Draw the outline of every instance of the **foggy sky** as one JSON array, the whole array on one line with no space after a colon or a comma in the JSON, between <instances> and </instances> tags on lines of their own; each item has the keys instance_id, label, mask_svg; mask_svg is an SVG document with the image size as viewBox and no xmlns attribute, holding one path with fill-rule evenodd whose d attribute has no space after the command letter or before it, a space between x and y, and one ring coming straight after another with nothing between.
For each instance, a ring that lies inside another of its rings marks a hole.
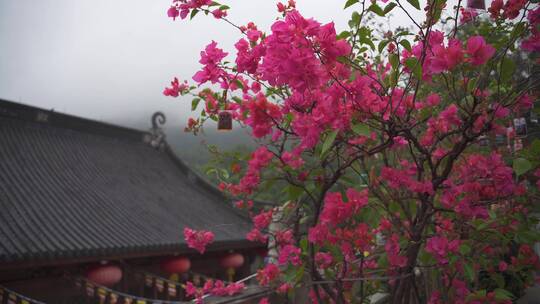
<instances>
[{"instance_id":1,"label":"foggy sky","mask_svg":"<svg viewBox=\"0 0 540 304\"><path fill-rule=\"evenodd\" d=\"M154 111L161 110L167 114L169 124L183 125L190 112L190 99L181 100L164 97L161 92L173 77L190 80L199 67L199 51L213 39L223 48L233 54L233 46L240 36L238 31L222 22L199 14L192 22L176 21L166 17L166 11L170 5L170 0L0 0L0 98L11 100L84 117L130 126L138 126L142 119L147 120ZM231 7L229 18L239 25L253 20L263 30L269 32L270 25L277 16L275 0L221 0ZM346 23L353 9L342 10L345 0L297 0L297 7L305 17L313 17L323 23L334 21L338 32L346 28ZM409 24L404 14L394 8L394 16L391 20L392 26Z\"/></svg>"}]
</instances>

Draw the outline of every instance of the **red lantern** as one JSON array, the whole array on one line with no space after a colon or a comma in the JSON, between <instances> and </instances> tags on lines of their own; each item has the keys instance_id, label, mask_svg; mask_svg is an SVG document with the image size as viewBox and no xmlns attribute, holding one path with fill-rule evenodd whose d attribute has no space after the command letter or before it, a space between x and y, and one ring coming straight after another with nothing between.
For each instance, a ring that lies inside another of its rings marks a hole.
<instances>
[{"instance_id":1,"label":"red lantern","mask_svg":"<svg viewBox=\"0 0 540 304\"><path fill-rule=\"evenodd\" d=\"M188 271L190 269L191 265L189 258L183 257L172 257L166 259L162 261L160 266L162 270L168 273L184 273Z\"/></svg>"},{"instance_id":2,"label":"red lantern","mask_svg":"<svg viewBox=\"0 0 540 304\"><path fill-rule=\"evenodd\" d=\"M122 269L115 265L105 265L99 264L101 265L96 265L89 268L86 275L87 279L92 282L96 284L109 287L114 285L118 283L122 278Z\"/></svg>"},{"instance_id":3,"label":"red lantern","mask_svg":"<svg viewBox=\"0 0 540 304\"><path fill-rule=\"evenodd\" d=\"M231 253L221 259L221 265L225 268L233 268L235 269L241 267L244 263L244 258L242 254L238 253Z\"/></svg>"},{"instance_id":4,"label":"red lantern","mask_svg":"<svg viewBox=\"0 0 540 304\"><path fill-rule=\"evenodd\" d=\"M255 249L255 251L256 255L264 258L265 257L268 255L268 249L266 248L257 248L259 249Z\"/></svg>"},{"instance_id":5,"label":"red lantern","mask_svg":"<svg viewBox=\"0 0 540 304\"><path fill-rule=\"evenodd\" d=\"M467 8L483 10L485 10L485 0L468 0L467 3Z\"/></svg>"},{"instance_id":6,"label":"red lantern","mask_svg":"<svg viewBox=\"0 0 540 304\"><path fill-rule=\"evenodd\" d=\"M221 259L221 265L225 268L227 269L228 280L232 282L235 274L235 269L241 267L244 263L244 258L242 254L236 253L231 253Z\"/></svg>"}]
</instances>

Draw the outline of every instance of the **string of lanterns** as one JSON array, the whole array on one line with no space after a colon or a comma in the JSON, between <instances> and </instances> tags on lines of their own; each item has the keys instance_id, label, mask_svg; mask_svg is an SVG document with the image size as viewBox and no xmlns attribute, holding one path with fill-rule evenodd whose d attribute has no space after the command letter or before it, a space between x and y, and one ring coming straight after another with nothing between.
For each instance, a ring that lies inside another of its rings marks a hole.
<instances>
[{"instance_id":1,"label":"string of lanterns","mask_svg":"<svg viewBox=\"0 0 540 304\"><path fill-rule=\"evenodd\" d=\"M85 278L80 277L75 279L75 284L77 288L82 289L84 288L86 295L91 298L97 298L100 304L173 304L192 303L189 301L178 301L162 300L152 299L141 297L136 296L111 289L105 286L97 284Z\"/></svg>"},{"instance_id":2,"label":"string of lanterns","mask_svg":"<svg viewBox=\"0 0 540 304\"><path fill-rule=\"evenodd\" d=\"M121 281L123 275L122 270L119 266L104 262L91 266L86 272L86 278L75 278L75 284L78 288L83 290L88 297L97 298L100 304L151 304L160 303L164 304L175 303L191 303L179 301L151 299L132 295L114 290L110 288ZM161 294L165 292L167 296L176 297L179 293L179 289L185 290L186 285L145 271L135 270L134 273L137 280L143 281L145 286L153 289ZM160 268L165 272L171 274L178 274L187 273L191 267L191 262L189 258L180 256L164 258L160 264ZM233 281L236 270L244 264L244 256L239 253L231 252L220 259L221 266L225 268L227 272L229 282ZM200 274L193 274L207 281L212 279ZM245 279L238 282L245 281Z\"/></svg>"},{"instance_id":3,"label":"string of lanterns","mask_svg":"<svg viewBox=\"0 0 540 304\"><path fill-rule=\"evenodd\" d=\"M7 299L6 303L9 304L44 304L46 303L36 300L32 299L16 292L5 287L0 285L0 303L4 303L4 299Z\"/></svg>"},{"instance_id":4,"label":"string of lanterns","mask_svg":"<svg viewBox=\"0 0 540 304\"><path fill-rule=\"evenodd\" d=\"M182 304L193 303L193 301L177 301L167 300L151 299L137 296L114 290L109 288L92 282L85 278L80 277L75 279L76 288L83 289L88 297L93 298L97 298L100 304ZM255 277L257 274L253 274L236 282L237 283L241 283L249 280ZM44 304L46 303L33 301L35 302L20 302L18 303L35 304ZM173 281L172 283L185 289L185 285ZM169 284L170 280L159 278L165 283ZM147 276L151 281L156 282L155 277L154 278ZM9 303L7 304L18 304L17 302ZM203 298L205 298L209 295L204 295Z\"/></svg>"}]
</instances>

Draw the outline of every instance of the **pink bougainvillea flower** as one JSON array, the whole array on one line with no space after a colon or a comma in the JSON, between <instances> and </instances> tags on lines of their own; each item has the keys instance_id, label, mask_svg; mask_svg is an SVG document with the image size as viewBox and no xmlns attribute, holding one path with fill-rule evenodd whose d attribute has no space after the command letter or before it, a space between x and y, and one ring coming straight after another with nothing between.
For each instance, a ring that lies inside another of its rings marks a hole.
<instances>
[{"instance_id":1,"label":"pink bougainvillea flower","mask_svg":"<svg viewBox=\"0 0 540 304\"><path fill-rule=\"evenodd\" d=\"M493 0L489 8L488 9L489 14L490 12L490 16L492 19L496 19L500 16L500 12L504 5L503 0Z\"/></svg>"},{"instance_id":2,"label":"pink bougainvillea flower","mask_svg":"<svg viewBox=\"0 0 540 304\"><path fill-rule=\"evenodd\" d=\"M389 239L387 239L384 247L387 254L388 260L391 266L398 267L403 267L405 266L407 262L407 258L404 256L400 255L400 253L399 236L396 234L392 234Z\"/></svg>"},{"instance_id":3,"label":"pink bougainvillea flower","mask_svg":"<svg viewBox=\"0 0 540 304\"><path fill-rule=\"evenodd\" d=\"M303 159L297 156L296 156L290 152L287 151L283 153L282 158L283 162L287 165L294 169L298 169L303 166L304 162Z\"/></svg>"},{"instance_id":4,"label":"pink bougainvillea flower","mask_svg":"<svg viewBox=\"0 0 540 304\"><path fill-rule=\"evenodd\" d=\"M216 9L211 12L213 16L217 19L220 19L227 16L227 11L225 10Z\"/></svg>"},{"instance_id":5,"label":"pink bougainvillea flower","mask_svg":"<svg viewBox=\"0 0 540 304\"><path fill-rule=\"evenodd\" d=\"M531 52L540 52L540 7L536 7L535 9L529 11L527 17L529 21L530 25L530 29L531 35L522 41L521 45L524 50Z\"/></svg>"},{"instance_id":6,"label":"pink bougainvillea flower","mask_svg":"<svg viewBox=\"0 0 540 304\"><path fill-rule=\"evenodd\" d=\"M255 228L254 228L246 235L246 239L253 242L259 242L264 244L265 243L268 241L268 236L262 233L259 229Z\"/></svg>"},{"instance_id":7,"label":"pink bougainvillea flower","mask_svg":"<svg viewBox=\"0 0 540 304\"><path fill-rule=\"evenodd\" d=\"M506 262L502 261L500 261L498 266L498 270L502 272L506 271L508 268L508 264Z\"/></svg>"},{"instance_id":8,"label":"pink bougainvillea flower","mask_svg":"<svg viewBox=\"0 0 540 304\"><path fill-rule=\"evenodd\" d=\"M508 0L505 4L503 8L504 12L503 14L505 18L510 19L514 19L519 16L520 11L522 10L527 3L527 0Z\"/></svg>"},{"instance_id":9,"label":"pink bougainvillea flower","mask_svg":"<svg viewBox=\"0 0 540 304\"><path fill-rule=\"evenodd\" d=\"M189 87L187 83L187 81L185 81L181 84L180 84L178 79L175 77L173 81L171 83L171 87L166 87L163 92L164 95L167 96L173 97L177 97L182 93L186 91Z\"/></svg>"},{"instance_id":10,"label":"pink bougainvillea flower","mask_svg":"<svg viewBox=\"0 0 540 304\"><path fill-rule=\"evenodd\" d=\"M243 103L241 109L248 110L250 114L244 121L247 125L251 127L253 132L253 136L257 138L263 137L272 133L274 123L280 121L282 116L279 106L267 100L266 96L261 92L256 95L257 96L246 98Z\"/></svg>"},{"instance_id":11,"label":"pink bougainvillea flower","mask_svg":"<svg viewBox=\"0 0 540 304\"><path fill-rule=\"evenodd\" d=\"M265 212L263 211L257 215L253 217L253 221L254 225L257 229L263 229L267 228L270 224L272 220L273 212L274 211L270 210Z\"/></svg>"},{"instance_id":12,"label":"pink bougainvillea flower","mask_svg":"<svg viewBox=\"0 0 540 304\"><path fill-rule=\"evenodd\" d=\"M315 256L315 261L318 266L323 269L330 267L333 262L333 258L331 254L324 252L317 252Z\"/></svg>"},{"instance_id":13,"label":"pink bougainvillea flower","mask_svg":"<svg viewBox=\"0 0 540 304\"><path fill-rule=\"evenodd\" d=\"M199 62L204 65L203 69L199 71L193 76L193 80L200 84L202 84L209 81L213 83L219 82L221 77L223 77L225 73L219 66L221 60L229 54L217 47L217 43L213 41L206 46L205 50L200 53L201 57Z\"/></svg>"},{"instance_id":14,"label":"pink bougainvillea flower","mask_svg":"<svg viewBox=\"0 0 540 304\"><path fill-rule=\"evenodd\" d=\"M478 16L478 12L475 9L463 8L464 7L460 8L461 15L460 22L462 24L472 21L476 17Z\"/></svg>"},{"instance_id":15,"label":"pink bougainvillea flower","mask_svg":"<svg viewBox=\"0 0 540 304\"><path fill-rule=\"evenodd\" d=\"M205 292L208 292L213 295L218 296L231 296L239 293L245 288L245 284L243 283L236 283L234 282L227 285L222 281L218 280L214 282L214 284ZM207 281L211 283L211 280Z\"/></svg>"},{"instance_id":16,"label":"pink bougainvillea flower","mask_svg":"<svg viewBox=\"0 0 540 304\"><path fill-rule=\"evenodd\" d=\"M275 234L275 238L278 245L283 246L291 244L295 243L294 242L294 234L292 230L290 229L288 229L284 231L277 231Z\"/></svg>"},{"instance_id":17,"label":"pink bougainvillea flower","mask_svg":"<svg viewBox=\"0 0 540 304\"><path fill-rule=\"evenodd\" d=\"M281 294L286 294L292 287L290 283L282 283L276 290L277 292Z\"/></svg>"},{"instance_id":18,"label":"pink bougainvillea flower","mask_svg":"<svg viewBox=\"0 0 540 304\"><path fill-rule=\"evenodd\" d=\"M448 264L448 255L457 252L460 244L460 240L455 240L449 241L444 235L439 237L433 237L428 239L425 247L427 252L431 253L440 264Z\"/></svg>"},{"instance_id":19,"label":"pink bougainvillea flower","mask_svg":"<svg viewBox=\"0 0 540 304\"><path fill-rule=\"evenodd\" d=\"M457 65L463 61L463 53L462 46L460 41L455 39L451 39L448 44L448 47L439 46L435 46L433 49L434 55L431 59L431 68L433 73L439 73L447 70L451 70Z\"/></svg>"},{"instance_id":20,"label":"pink bougainvillea flower","mask_svg":"<svg viewBox=\"0 0 540 304\"><path fill-rule=\"evenodd\" d=\"M272 282L279 276L280 272L279 267L275 264L269 263L263 268L257 271L257 275L256 277L258 281L262 286L266 286L270 284Z\"/></svg>"},{"instance_id":21,"label":"pink bougainvillea flower","mask_svg":"<svg viewBox=\"0 0 540 304\"><path fill-rule=\"evenodd\" d=\"M300 248L297 247L293 245L287 245L283 247L282 247L279 253L278 261L279 265L285 265L289 263L295 266L299 266L301 264L301 260L300 258L301 252Z\"/></svg>"},{"instance_id":22,"label":"pink bougainvillea flower","mask_svg":"<svg viewBox=\"0 0 540 304\"><path fill-rule=\"evenodd\" d=\"M467 54L470 56L469 59L472 65L480 65L484 64L494 55L496 51L494 47L486 43L482 36L473 36L468 39L467 44Z\"/></svg>"},{"instance_id":23,"label":"pink bougainvillea flower","mask_svg":"<svg viewBox=\"0 0 540 304\"><path fill-rule=\"evenodd\" d=\"M168 9L167 13L168 17L173 18L173 20L174 20L178 17L180 13L177 7L173 6L172 6Z\"/></svg>"},{"instance_id":24,"label":"pink bougainvillea flower","mask_svg":"<svg viewBox=\"0 0 540 304\"><path fill-rule=\"evenodd\" d=\"M214 241L214 235L211 231L198 230L200 231L193 230L185 226L184 231L184 237L187 244L189 248L193 248L202 254L205 252L207 245Z\"/></svg>"}]
</instances>

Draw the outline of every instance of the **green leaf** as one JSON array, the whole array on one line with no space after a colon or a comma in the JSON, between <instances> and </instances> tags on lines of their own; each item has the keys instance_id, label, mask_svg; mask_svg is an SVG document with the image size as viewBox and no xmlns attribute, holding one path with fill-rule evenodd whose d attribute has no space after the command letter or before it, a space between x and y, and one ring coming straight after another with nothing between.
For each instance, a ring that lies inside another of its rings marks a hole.
<instances>
[{"instance_id":1,"label":"green leaf","mask_svg":"<svg viewBox=\"0 0 540 304\"><path fill-rule=\"evenodd\" d=\"M244 89L244 85L243 85L242 81L238 80L240 79L235 79L234 81L237 86L241 89Z\"/></svg>"},{"instance_id":2,"label":"green leaf","mask_svg":"<svg viewBox=\"0 0 540 304\"><path fill-rule=\"evenodd\" d=\"M503 288L504 288L505 284L504 276L499 273L495 273L491 275L492 279L494 280L498 287Z\"/></svg>"},{"instance_id":3,"label":"green leaf","mask_svg":"<svg viewBox=\"0 0 540 304\"><path fill-rule=\"evenodd\" d=\"M417 58L411 57L410 57L406 59L405 64L411 71L415 78L420 79L422 79L422 68Z\"/></svg>"},{"instance_id":4,"label":"green leaf","mask_svg":"<svg viewBox=\"0 0 540 304\"><path fill-rule=\"evenodd\" d=\"M478 290L473 293L471 293L467 296L467 300L476 300L483 299L486 297L487 293L488 292L484 289L480 290Z\"/></svg>"},{"instance_id":5,"label":"green leaf","mask_svg":"<svg viewBox=\"0 0 540 304\"><path fill-rule=\"evenodd\" d=\"M388 77L389 77L391 87L395 87L397 85L398 79L398 74L397 70L393 70Z\"/></svg>"},{"instance_id":6,"label":"green leaf","mask_svg":"<svg viewBox=\"0 0 540 304\"><path fill-rule=\"evenodd\" d=\"M367 9L370 11L371 11L380 16L383 17L385 16L385 14L383 10L380 6L375 3L374 3Z\"/></svg>"},{"instance_id":7,"label":"green leaf","mask_svg":"<svg viewBox=\"0 0 540 304\"><path fill-rule=\"evenodd\" d=\"M238 104L242 104L242 99L237 96L233 96L232 99L234 101Z\"/></svg>"},{"instance_id":8,"label":"green leaf","mask_svg":"<svg viewBox=\"0 0 540 304\"><path fill-rule=\"evenodd\" d=\"M308 242L307 238L303 238L300 240L300 244L299 244L302 251L303 252L307 252L308 250Z\"/></svg>"},{"instance_id":9,"label":"green leaf","mask_svg":"<svg viewBox=\"0 0 540 304\"><path fill-rule=\"evenodd\" d=\"M473 282L475 277L475 274L473 266L469 263L465 263L464 266L464 271L467 278L469 282Z\"/></svg>"},{"instance_id":10,"label":"green leaf","mask_svg":"<svg viewBox=\"0 0 540 304\"><path fill-rule=\"evenodd\" d=\"M387 40L384 40L380 42L378 46L378 52L381 53L388 44L391 41Z\"/></svg>"},{"instance_id":11,"label":"green leaf","mask_svg":"<svg viewBox=\"0 0 540 304\"><path fill-rule=\"evenodd\" d=\"M539 239L539 233L534 231L521 231L520 233L516 234L515 238L517 242L522 243L526 243L531 244L535 242Z\"/></svg>"},{"instance_id":12,"label":"green leaf","mask_svg":"<svg viewBox=\"0 0 540 304\"><path fill-rule=\"evenodd\" d=\"M535 155L540 156L540 140L538 139L534 139L531 144L529 148L532 155Z\"/></svg>"},{"instance_id":13,"label":"green leaf","mask_svg":"<svg viewBox=\"0 0 540 304\"><path fill-rule=\"evenodd\" d=\"M329 133L326 137L324 142L322 146L321 155L323 155L331 148L338 133L338 130L333 130L333 131Z\"/></svg>"},{"instance_id":14,"label":"green leaf","mask_svg":"<svg viewBox=\"0 0 540 304\"><path fill-rule=\"evenodd\" d=\"M387 5L386 6L384 9L384 14L386 14L390 12L393 8L397 6L397 4L393 2L392 2Z\"/></svg>"},{"instance_id":15,"label":"green leaf","mask_svg":"<svg viewBox=\"0 0 540 304\"><path fill-rule=\"evenodd\" d=\"M219 8L219 10L226 10L230 9L230 7L226 5L221 5Z\"/></svg>"},{"instance_id":16,"label":"green leaf","mask_svg":"<svg viewBox=\"0 0 540 304\"><path fill-rule=\"evenodd\" d=\"M517 176L521 176L522 175L531 169L532 167L531 163L526 159L522 158L518 158L513 160L513 168Z\"/></svg>"},{"instance_id":17,"label":"green leaf","mask_svg":"<svg viewBox=\"0 0 540 304\"><path fill-rule=\"evenodd\" d=\"M470 253L471 251L471 247L466 244L461 244L459 250L462 255L466 255Z\"/></svg>"},{"instance_id":18,"label":"green leaf","mask_svg":"<svg viewBox=\"0 0 540 304\"><path fill-rule=\"evenodd\" d=\"M475 88L476 90L476 86L477 84L478 78L472 78L474 79L469 79L467 83L467 90L468 92L472 92Z\"/></svg>"},{"instance_id":19,"label":"green leaf","mask_svg":"<svg viewBox=\"0 0 540 304\"><path fill-rule=\"evenodd\" d=\"M226 179L228 179L230 176L227 170L223 169L221 169L221 175Z\"/></svg>"},{"instance_id":20,"label":"green leaf","mask_svg":"<svg viewBox=\"0 0 540 304\"><path fill-rule=\"evenodd\" d=\"M510 292L506 290L501 288L498 288L494 290L495 298L497 300L511 300L515 298L515 296Z\"/></svg>"},{"instance_id":21,"label":"green leaf","mask_svg":"<svg viewBox=\"0 0 540 304\"><path fill-rule=\"evenodd\" d=\"M424 120L430 117L433 113L432 109L429 107L427 107L420 110L419 116L420 120Z\"/></svg>"},{"instance_id":22,"label":"green leaf","mask_svg":"<svg viewBox=\"0 0 540 304\"><path fill-rule=\"evenodd\" d=\"M399 41L399 44L403 46L407 51L411 52L412 50L412 48L410 42L407 40L403 40Z\"/></svg>"},{"instance_id":23,"label":"green leaf","mask_svg":"<svg viewBox=\"0 0 540 304\"><path fill-rule=\"evenodd\" d=\"M372 134L371 133L369 126L362 124L358 123L360 124L355 124L351 126L351 129L358 135L360 135L368 137Z\"/></svg>"},{"instance_id":24,"label":"green leaf","mask_svg":"<svg viewBox=\"0 0 540 304\"><path fill-rule=\"evenodd\" d=\"M192 101L191 110L194 111L196 110L201 100L200 98L194 98Z\"/></svg>"},{"instance_id":25,"label":"green leaf","mask_svg":"<svg viewBox=\"0 0 540 304\"><path fill-rule=\"evenodd\" d=\"M336 36L336 40L346 39L346 38L350 37L351 34L350 31L343 31L338 35Z\"/></svg>"},{"instance_id":26,"label":"green leaf","mask_svg":"<svg viewBox=\"0 0 540 304\"><path fill-rule=\"evenodd\" d=\"M353 26L350 27L352 27L359 24L361 20L361 17L359 13L357 12L353 12L352 15L351 19Z\"/></svg>"},{"instance_id":27,"label":"green leaf","mask_svg":"<svg viewBox=\"0 0 540 304\"><path fill-rule=\"evenodd\" d=\"M305 191L301 188L293 185L289 185L287 188L287 190L289 197L290 200L295 200L299 198L304 192Z\"/></svg>"},{"instance_id":28,"label":"green leaf","mask_svg":"<svg viewBox=\"0 0 540 304\"><path fill-rule=\"evenodd\" d=\"M344 9L345 9L359 2L359 0L348 0L345 4Z\"/></svg>"},{"instance_id":29,"label":"green leaf","mask_svg":"<svg viewBox=\"0 0 540 304\"><path fill-rule=\"evenodd\" d=\"M374 44L371 39L370 39L367 37L361 37L359 40L359 42L365 44L369 45L372 50L375 50L376 48Z\"/></svg>"},{"instance_id":30,"label":"green leaf","mask_svg":"<svg viewBox=\"0 0 540 304\"><path fill-rule=\"evenodd\" d=\"M419 0L408 0L406 1L412 5L412 6L418 10L420 10L420 7Z\"/></svg>"},{"instance_id":31,"label":"green leaf","mask_svg":"<svg viewBox=\"0 0 540 304\"><path fill-rule=\"evenodd\" d=\"M393 69L397 69L397 68L399 64L399 58L397 54L393 53L389 55L389 61Z\"/></svg>"},{"instance_id":32,"label":"green leaf","mask_svg":"<svg viewBox=\"0 0 540 304\"><path fill-rule=\"evenodd\" d=\"M514 61L508 58L504 58L500 65L500 77L502 82L506 82L510 80L511 80L516 68Z\"/></svg>"},{"instance_id":33,"label":"green leaf","mask_svg":"<svg viewBox=\"0 0 540 304\"><path fill-rule=\"evenodd\" d=\"M194 11L193 9L190 15L190 20L194 18L199 12L199 11L198 9L194 9Z\"/></svg>"},{"instance_id":34,"label":"green leaf","mask_svg":"<svg viewBox=\"0 0 540 304\"><path fill-rule=\"evenodd\" d=\"M391 201L388 206L389 211L393 213L401 212L401 208L399 204L397 202L393 201Z\"/></svg>"}]
</instances>

